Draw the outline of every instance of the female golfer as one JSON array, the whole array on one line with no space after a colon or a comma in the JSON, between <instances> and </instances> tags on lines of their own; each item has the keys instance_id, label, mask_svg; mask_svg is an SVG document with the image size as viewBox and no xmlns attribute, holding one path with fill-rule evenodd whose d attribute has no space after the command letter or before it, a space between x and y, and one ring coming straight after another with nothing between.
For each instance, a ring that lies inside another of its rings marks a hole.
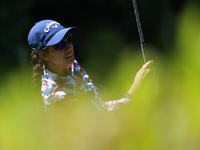
<instances>
[{"instance_id":1,"label":"female golfer","mask_svg":"<svg viewBox=\"0 0 200 150\"><path fill-rule=\"evenodd\" d=\"M78 29L75 27L71 27L65 28L57 22L53 20L42 20L34 25L31 29L28 36L28 42L32 49L32 52L33 74L34 79L42 81L41 91L45 108L48 112L51 108L55 108L59 110L66 110L72 105L78 102L84 102L84 104L89 105L91 104L96 107L100 107L106 110L110 111L118 109L122 105L127 104L133 98L135 93L140 85L145 76L151 71L150 67L153 63L153 61L148 61L137 73L135 77L134 82L123 98L118 100L104 101L101 100L101 94L99 90L93 83L83 68L79 64L75 59L71 33Z\"/></svg>"}]
</instances>

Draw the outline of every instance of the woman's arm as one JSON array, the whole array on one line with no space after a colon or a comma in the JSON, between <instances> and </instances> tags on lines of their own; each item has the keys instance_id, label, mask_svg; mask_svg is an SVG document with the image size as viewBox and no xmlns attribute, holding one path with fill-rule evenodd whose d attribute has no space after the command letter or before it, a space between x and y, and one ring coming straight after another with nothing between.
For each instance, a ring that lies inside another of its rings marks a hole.
<instances>
[{"instance_id":1,"label":"woman's arm","mask_svg":"<svg viewBox=\"0 0 200 150\"><path fill-rule=\"evenodd\" d=\"M110 101L102 102L102 104L103 108L108 110L109 111L115 110L120 108L122 105L126 105L129 101L131 101L135 94L141 86L141 84L145 77L151 72L152 77L155 76L155 67L151 67L153 64L154 63L152 59L151 61L149 61L145 64L143 66L137 73L134 79L134 81L132 85L125 95L122 99Z\"/></svg>"}]
</instances>

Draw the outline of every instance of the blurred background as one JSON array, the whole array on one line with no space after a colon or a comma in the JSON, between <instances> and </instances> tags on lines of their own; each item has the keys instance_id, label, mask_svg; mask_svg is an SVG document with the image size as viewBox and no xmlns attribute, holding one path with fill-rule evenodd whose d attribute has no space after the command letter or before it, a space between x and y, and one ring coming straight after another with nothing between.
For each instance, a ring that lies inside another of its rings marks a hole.
<instances>
[{"instance_id":1,"label":"blurred background","mask_svg":"<svg viewBox=\"0 0 200 150\"><path fill-rule=\"evenodd\" d=\"M135 74L143 66L143 61L138 33L132 1L126 1L120 0L112 1L108 0L94 1L68 0L47 1L37 0L1 0L0 5L0 17L1 21L0 28L0 69L1 69L0 80L0 150L23 150L48 149L52 150L57 149L69 149L92 150L96 149L133 150L199 150L200 146L199 142L200 138L200 96L199 92L200 86L200 64L199 60L200 52L200 8L199 1L195 0L162 0L158 1L154 0L143 0L137 1L140 18L149 58L154 60L159 83L160 90L158 95L153 95L149 89L145 87L137 94L136 99L126 106L115 112L104 115L107 117L94 117L89 109L84 111L80 108L76 108L68 114L56 116L54 119L46 119L41 97L33 94L31 85L32 79L31 50L27 42L28 33L31 27L37 22L44 19L52 19L57 21L65 27L72 26L78 27L78 31L73 34L75 55L76 59L86 71L95 84L100 90L104 101L108 100L119 99L124 95L131 85L134 79Z\"/></svg>"}]
</instances>

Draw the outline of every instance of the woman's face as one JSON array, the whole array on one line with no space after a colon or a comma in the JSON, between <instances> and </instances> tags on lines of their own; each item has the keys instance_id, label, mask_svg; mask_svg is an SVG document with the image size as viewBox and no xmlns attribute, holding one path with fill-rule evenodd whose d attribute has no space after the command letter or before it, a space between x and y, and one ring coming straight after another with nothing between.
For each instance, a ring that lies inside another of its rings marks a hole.
<instances>
[{"instance_id":1,"label":"woman's face","mask_svg":"<svg viewBox=\"0 0 200 150\"><path fill-rule=\"evenodd\" d=\"M73 44L71 43L66 42L66 46L63 49L55 50L54 46L50 46L44 51L45 55L45 58L41 57L46 61L47 68L51 71L58 74L66 74L66 70L67 72L69 69L69 65L70 65L74 62L75 58L74 55Z\"/></svg>"}]
</instances>

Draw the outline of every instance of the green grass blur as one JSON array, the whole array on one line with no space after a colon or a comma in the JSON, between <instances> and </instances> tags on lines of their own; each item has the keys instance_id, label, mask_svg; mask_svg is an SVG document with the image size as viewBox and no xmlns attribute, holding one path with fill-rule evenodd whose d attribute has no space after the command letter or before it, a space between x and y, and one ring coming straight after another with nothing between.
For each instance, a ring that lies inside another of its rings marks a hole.
<instances>
[{"instance_id":1,"label":"green grass blur","mask_svg":"<svg viewBox=\"0 0 200 150\"><path fill-rule=\"evenodd\" d=\"M177 21L177 30L174 51L168 60L160 54L157 54L154 47L148 46L150 57L154 59L157 75L160 79L160 93L154 96L148 86L144 86L137 94L134 100L126 106L122 107L121 110L106 114L107 115L96 117L92 112L93 110L76 107L64 115L60 114L50 119L45 117L42 101L40 96L35 96L31 90L31 69L27 68L14 70L2 80L0 94L0 150L55 150L59 149L64 150L98 150L102 149L107 150L199 150L200 146L199 142L200 136L200 111L199 107L200 103L200 81L199 77L200 71L200 65L199 61L200 51L200 18L199 20L200 12L197 6L191 3L187 5L180 15ZM104 80L104 84L100 85L100 89L103 95L103 100L109 100L121 98L126 92L132 84L136 72L141 68L142 62L142 56L140 50L132 44L130 44L123 48L116 58L115 63ZM133 51L133 49L138 49L138 51Z\"/></svg>"}]
</instances>

